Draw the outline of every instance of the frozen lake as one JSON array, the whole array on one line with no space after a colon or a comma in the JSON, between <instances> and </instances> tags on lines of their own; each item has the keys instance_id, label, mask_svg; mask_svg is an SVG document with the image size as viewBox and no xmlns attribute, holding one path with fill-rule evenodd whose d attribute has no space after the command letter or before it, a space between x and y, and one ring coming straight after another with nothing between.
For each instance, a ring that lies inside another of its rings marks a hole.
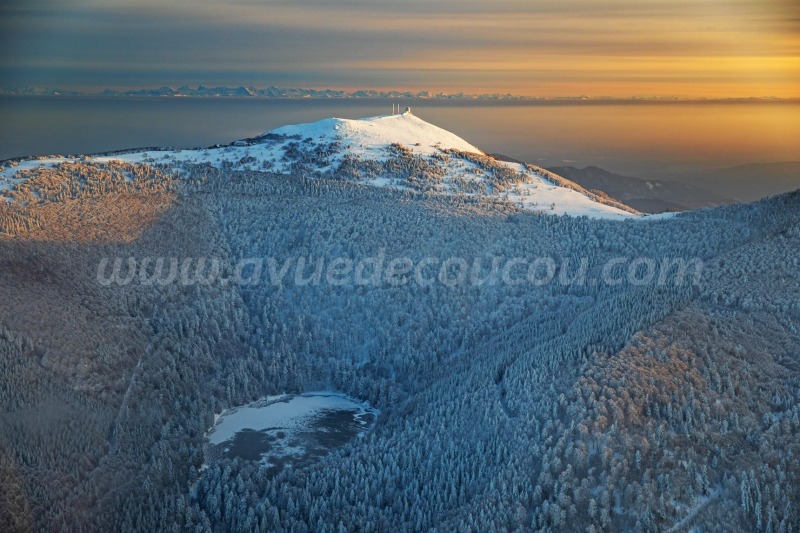
<instances>
[{"instance_id":1,"label":"frozen lake","mask_svg":"<svg viewBox=\"0 0 800 533\"><path fill-rule=\"evenodd\" d=\"M337 392L322 391L294 395L271 396L247 405L227 410L217 417L214 425L206 435L208 441L206 463L221 457L236 458L259 461L268 466L276 473L287 466L300 466L310 463L343 445L372 427L380 411Z\"/></svg>"}]
</instances>

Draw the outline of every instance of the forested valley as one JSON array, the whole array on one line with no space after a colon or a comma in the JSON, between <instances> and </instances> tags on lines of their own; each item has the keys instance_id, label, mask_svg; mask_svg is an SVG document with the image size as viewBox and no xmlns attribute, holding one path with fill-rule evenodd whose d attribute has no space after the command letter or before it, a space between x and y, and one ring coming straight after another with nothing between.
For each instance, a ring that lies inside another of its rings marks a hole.
<instances>
[{"instance_id":1,"label":"forested valley","mask_svg":"<svg viewBox=\"0 0 800 533\"><path fill-rule=\"evenodd\" d=\"M528 212L502 199L369 187L347 179L319 179L193 164L178 176L166 166L81 162L62 166L32 181L23 202L0 202L0 531L621 531L798 531L800 518L800 192L650 221L612 221ZM362 258L382 253L389 257L548 258L577 264L586 257L591 278L612 258L700 258L704 266L698 284L460 284L304 284L287 275L283 284L161 283L100 284L96 277L101 259L137 257L219 258L227 274L244 258ZM339 391L381 410L373 429L311 465L273 473L256 461L204 457L204 436L220 411L274 394L326 389Z\"/></svg>"}]
</instances>

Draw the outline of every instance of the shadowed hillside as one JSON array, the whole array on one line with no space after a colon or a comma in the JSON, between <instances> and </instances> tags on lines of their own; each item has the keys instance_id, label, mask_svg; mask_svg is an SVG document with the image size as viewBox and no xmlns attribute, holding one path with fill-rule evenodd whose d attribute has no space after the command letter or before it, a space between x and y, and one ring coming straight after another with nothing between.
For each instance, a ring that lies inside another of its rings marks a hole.
<instances>
[{"instance_id":1,"label":"shadowed hillside","mask_svg":"<svg viewBox=\"0 0 800 533\"><path fill-rule=\"evenodd\" d=\"M0 472L0 522L2 529L201 530L371 530L478 529L568 530L635 529L779 530L797 522L798 398L800 197L797 193L650 222L620 222L536 214L496 199L370 187L339 181L300 178L253 171L223 171L199 165L177 182L165 174L111 182L100 191L80 187L84 171L72 167L58 174L71 197L5 207L0 244L0 358ZM381 412L372 431L311 464L272 475L257 462L220 456L202 470L204 434L218 412L271 394L328 389L368 401ZM362 258L479 258L550 257L575 265L587 257L587 276L595 280L611 258L700 258L705 266L698 284L457 284L313 282L314 258ZM97 269L105 258L217 258L221 275L230 277L244 258L274 258L273 267L307 261L274 283L174 283L143 266L127 284L101 283Z\"/></svg>"}]
</instances>

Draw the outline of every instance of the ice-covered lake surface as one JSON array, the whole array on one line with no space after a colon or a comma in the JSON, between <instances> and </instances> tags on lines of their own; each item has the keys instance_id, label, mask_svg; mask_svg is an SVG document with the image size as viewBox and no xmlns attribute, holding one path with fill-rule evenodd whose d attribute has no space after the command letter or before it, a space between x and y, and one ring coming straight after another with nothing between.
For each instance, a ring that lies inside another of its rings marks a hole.
<instances>
[{"instance_id":1,"label":"ice-covered lake surface","mask_svg":"<svg viewBox=\"0 0 800 533\"><path fill-rule=\"evenodd\" d=\"M217 417L214 425L206 435L208 442L206 464L220 457L238 458L259 461L268 466L275 473L287 466L298 467L314 461L370 429L374 424L380 411L338 392L321 391L295 395L289 394L267 397L247 405L227 410Z\"/></svg>"}]
</instances>

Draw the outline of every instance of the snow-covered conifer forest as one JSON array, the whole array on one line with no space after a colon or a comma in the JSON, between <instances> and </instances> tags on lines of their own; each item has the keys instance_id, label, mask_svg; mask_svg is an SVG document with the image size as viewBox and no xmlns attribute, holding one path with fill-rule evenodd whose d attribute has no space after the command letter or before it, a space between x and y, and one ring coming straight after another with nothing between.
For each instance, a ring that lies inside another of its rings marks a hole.
<instances>
[{"instance_id":1,"label":"snow-covered conifer forest","mask_svg":"<svg viewBox=\"0 0 800 533\"><path fill-rule=\"evenodd\" d=\"M414 143L386 138L383 155L349 146L314 129L315 144L290 129L225 147L187 153L150 151L129 155L7 162L2 172L7 191L0 199L0 531L588 531L798 531L800 516L800 192L654 220L534 167L508 166L447 137ZM291 274L281 283L97 283L98 266L104 258L218 258L225 274L245 258L362 258L382 253L390 257L485 258L546 257L587 263L590 280L613 258L698 258L704 264L698 283L347 284L301 283ZM279 469L239 457L209 456L206 434L220 412L269 396L330 389L367 403L379 414L369 430L311 463Z\"/></svg>"}]
</instances>

